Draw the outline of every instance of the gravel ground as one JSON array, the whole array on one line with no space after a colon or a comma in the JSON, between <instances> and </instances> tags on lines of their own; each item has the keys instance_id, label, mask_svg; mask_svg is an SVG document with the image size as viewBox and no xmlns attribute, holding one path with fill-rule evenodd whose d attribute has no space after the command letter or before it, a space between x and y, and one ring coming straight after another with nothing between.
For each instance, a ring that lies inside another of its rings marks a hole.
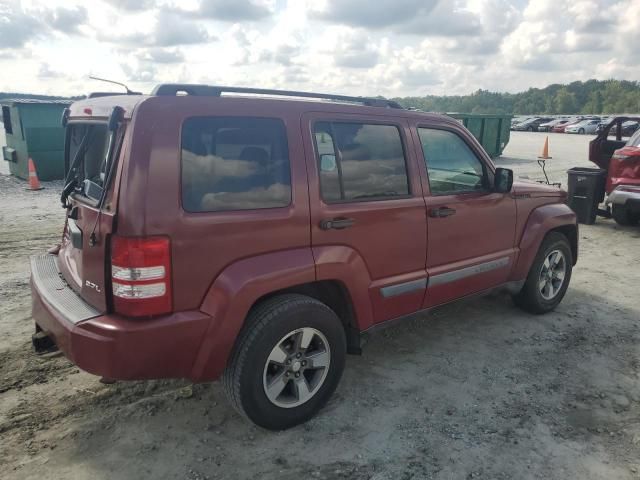
<instances>
[{"instance_id":1,"label":"gravel ground","mask_svg":"<svg viewBox=\"0 0 640 480\"><path fill-rule=\"evenodd\" d=\"M28 280L28 257L53 245L60 234L63 212L57 199L60 183L47 183L41 192L25 192L24 183L0 173L0 470L4 479L46 479L219 478L250 479L344 478L349 479L627 479L640 478L640 306L638 301L640 228L620 228L611 221L599 219L594 226L582 226L580 259L565 300L554 313L533 317L515 308L507 296L499 295L445 307L427 316L390 328L371 337L361 357L349 357L343 380L330 404L312 422L285 432L273 433L256 428L238 417L226 402L219 383L194 385L184 381L119 382L108 386L74 367L61 355L34 356L30 347L31 322ZM535 160L545 139L542 134L515 133L499 165L513 167L518 175L541 177ZM587 136L550 135L552 179L566 183L565 169L586 163Z\"/></svg>"}]
</instances>

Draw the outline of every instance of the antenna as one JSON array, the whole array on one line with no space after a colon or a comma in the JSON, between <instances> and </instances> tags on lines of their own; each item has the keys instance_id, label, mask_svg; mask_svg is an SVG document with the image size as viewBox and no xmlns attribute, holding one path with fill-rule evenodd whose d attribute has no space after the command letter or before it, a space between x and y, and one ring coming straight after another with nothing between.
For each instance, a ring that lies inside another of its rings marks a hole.
<instances>
[{"instance_id":1,"label":"antenna","mask_svg":"<svg viewBox=\"0 0 640 480\"><path fill-rule=\"evenodd\" d=\"M123 83L111 80L93 76L90 75L89 78L93 80L101 81L118 85L123 87L126 91L127 95L139 95L142 93L132 91Z\"/></svg>"}]
</instances>

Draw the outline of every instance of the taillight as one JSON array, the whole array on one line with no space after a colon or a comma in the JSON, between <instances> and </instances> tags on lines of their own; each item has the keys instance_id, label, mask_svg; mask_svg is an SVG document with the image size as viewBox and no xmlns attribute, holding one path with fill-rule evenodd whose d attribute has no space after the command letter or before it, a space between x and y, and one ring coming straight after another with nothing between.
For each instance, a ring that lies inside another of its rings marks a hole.
<instances>
[{"instance_id":1,"label":"taillight","mask_svg":"<svg viewBox=\"0 0 640 480\"><path fill-rule=\"evenodd\" d=\"M116 312L128 316L148 316L168 313L172 311L171 272L170 243L168 237L125 237L113 236L111 243L111 266L113 299Z\"/></svg>"}]
</instances>

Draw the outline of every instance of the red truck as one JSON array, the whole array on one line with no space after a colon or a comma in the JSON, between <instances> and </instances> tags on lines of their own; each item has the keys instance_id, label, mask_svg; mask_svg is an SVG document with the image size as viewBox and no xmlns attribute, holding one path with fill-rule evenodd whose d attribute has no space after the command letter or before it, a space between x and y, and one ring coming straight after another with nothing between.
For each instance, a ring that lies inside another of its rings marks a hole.
<instances>
[{"instance_id":1,"label":"red truck","mask_svg":"<svg viewBox=\"0 0 640 480\"><path fill-rule=\"evenodd\" d=\"M453 301L501 289L510 292L518 305L535 314L555 309L565 294L578 253L577 217L565 204L566 194L557 188L530 182L513 182L513 172L496 166L471 134L451 117L405 110L395 102L382 99L241 88L167 84L158 86L151 95L129 95L92 98L74 103L64 117L68 174L61 200L67 212L62 244L31 260L35 349L56 346L82 370L112 379L188 378L197 383L221 378L233 407L257 424L269 429L284 429L308 420L329 400L341 377L347 353L359 354L361 334L403 318Z\"/></svg>"}]
</instances>

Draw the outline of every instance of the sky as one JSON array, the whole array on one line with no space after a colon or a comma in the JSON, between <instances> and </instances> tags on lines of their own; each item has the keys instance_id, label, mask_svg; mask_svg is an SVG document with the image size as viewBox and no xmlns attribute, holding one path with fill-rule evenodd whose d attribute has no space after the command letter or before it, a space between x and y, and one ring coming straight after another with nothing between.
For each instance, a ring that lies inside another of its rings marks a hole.
<instances>
[{"instance_id":1,"label":"sky","mask_svg":"<svg viewBox=\"0 0 640 480\"><path fill-rule=\"evenodd\" d=\"M150 92L155 84L174 82L278 88L357 95L409 96L466 94L481 89L504 92L512 92L590 78L640 80L640 0L181 0L0 0L0 91L80 96L91 91L111 90L109 86L88 79L90 74L127 83L131 89Z\"/></svg>"}]
</instances>

